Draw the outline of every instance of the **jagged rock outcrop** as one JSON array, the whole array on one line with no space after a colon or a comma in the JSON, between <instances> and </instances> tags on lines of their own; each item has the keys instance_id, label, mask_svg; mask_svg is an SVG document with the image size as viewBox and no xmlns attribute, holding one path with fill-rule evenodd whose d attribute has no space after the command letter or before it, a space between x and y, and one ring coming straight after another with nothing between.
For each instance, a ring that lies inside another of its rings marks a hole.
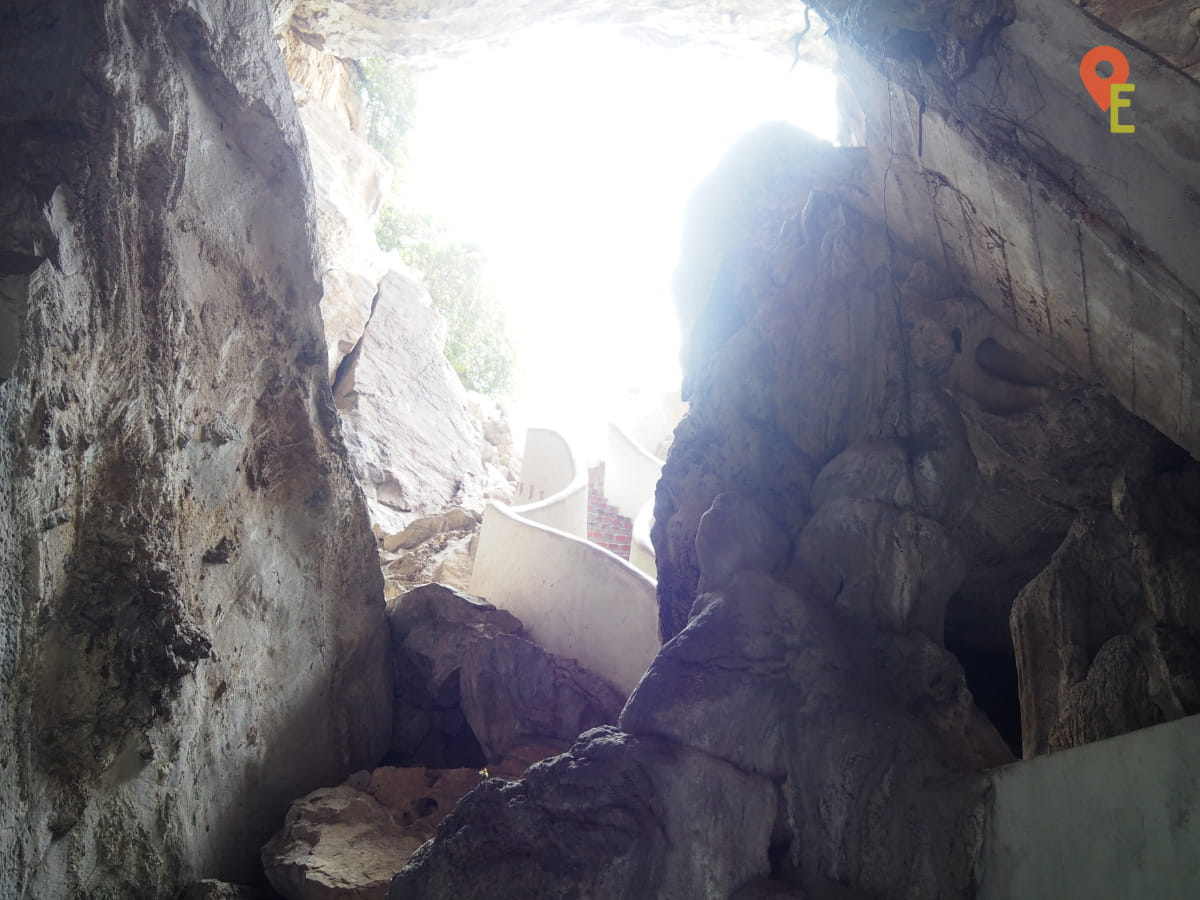
<instances>
[{"instance_id":1,"label":"jagged rock outcrop","mask_svg":"<svg viewBox=\"0 0 1200 900\"><path fill-rule=\"evenodd\" d=\"M0 401L0 773L0 895L9 896L169 897L202 874L248 882L258 874L255 848L274 830L293 797L380 759L390 730L391 684L381 578L363 499L348 466L329 387L318 300L311 179L299 122L267 10L258 2L98 2L81 5L54 0L3 12L4 52L0 61L0 159L10 177L0 189L0 265L5 311L21 328L4 330Z\"/></svg>"},{"instance_id":2,"label":"jagged rock outcrop","mask_svg":"<svg viewBox=\"0 0 1200 900\"><path fill-rule=\"evenodd\" d=\"M1082 511L1048 566L1023 588L1012 607L1011 620L1021 686L1022 731L1025 756L1067 748L1200 712L1200 616L1190 600L1200 588L1200 570L1192 548L1200 529L1200 467L1171 445L1162 445L1157 459L1142 459L1146 471L1123 473L1114 486L1114 510Z\"/></svg>"},{"instance_id":3,"label":"jagged rock outcrop","mask_svg":"<svg viewBox=\"0 0 1200 900\"><path fill-rule=\"evenodd\" d=\"M570 752L533 766L521 780L489 779L469 795L440 826L437 839L424 845L393 881L388 900L457 896L466 900L536 900L571 896L727 898L732 888L767 869L766 848L777 814L776 790L769 781L707 755L661 739L630 736L608 726L585 733Z\"/></svg>"}]
</instances>

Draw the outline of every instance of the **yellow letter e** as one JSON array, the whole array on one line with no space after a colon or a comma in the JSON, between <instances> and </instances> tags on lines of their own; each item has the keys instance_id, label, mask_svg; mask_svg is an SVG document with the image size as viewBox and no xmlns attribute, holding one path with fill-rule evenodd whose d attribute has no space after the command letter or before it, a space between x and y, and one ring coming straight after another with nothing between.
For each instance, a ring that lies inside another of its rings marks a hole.
<instances>
[{"instance_id":1,"label":"yellow letter e","mask_svg":"<svg viewBox=\"0 0 1200 900\"><path fill-rule=\"evenodd\" d=\"M1131 124L1127 125L1121 123L1119 119L1119 109L1131 106L1132 100L1120 97L1121 92L1132 92L1136 89L1133 84L1115 84L1110 84L1110 132L1115 133L1135 133L1135 126Z\"/></svg>"}]
</instances>

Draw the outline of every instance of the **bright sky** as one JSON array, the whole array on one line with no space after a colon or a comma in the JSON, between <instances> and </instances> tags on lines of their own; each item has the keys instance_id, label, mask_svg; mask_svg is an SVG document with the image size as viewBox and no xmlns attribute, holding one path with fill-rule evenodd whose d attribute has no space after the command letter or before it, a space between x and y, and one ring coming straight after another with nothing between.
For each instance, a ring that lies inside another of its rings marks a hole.
<instances>
[{"instance_id":1,"label":"bright sky","mask_svg":"<svg viewBox=\"0 0 1200 900\"><path fill-rule=\"evenodd\" d=\"M655 48L600 26L532 29L501 48L483 50L445 62L421 78L406 189L410 201L448 221L461 238L481 245L489 261L492 284L507 306L520 365L520 405L531 424L558 424L568 411L585 409L601 421L632 387L662 391L678 385L678 333L670 290L687 196L736 138L759 122L787 119L828 140L836 133L833 74L801 63L791 74L787 50L774 57L739 61L710 48Z\"/></svg>"}]
</instances>

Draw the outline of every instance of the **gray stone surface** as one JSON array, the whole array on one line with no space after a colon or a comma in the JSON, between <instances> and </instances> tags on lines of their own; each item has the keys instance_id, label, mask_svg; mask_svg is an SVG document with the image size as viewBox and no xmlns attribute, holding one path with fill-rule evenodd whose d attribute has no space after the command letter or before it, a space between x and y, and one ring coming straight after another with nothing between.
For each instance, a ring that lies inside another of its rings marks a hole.
<instances>
[{"instance_id":1,"label":"gray stone surface","mask_svg":"<svg viewBox=\"0 0 1200 900\"><path fill-rule=\"evenodd\" d=\"M25 309L20 346L0 388L0 758L0 896L171 897L201 874L248 882L258 874L257 852L295 796L377 761L387 745L392 693L381 579L362 496L349 469L328 384L316 262L311 180L297 113L266 7L258 2L23 3L6 14L0 80L1 162L9 177L0 188L0 276Z\"/></svg>"},{"instance_id":2,"label":"gray stone surface","mask_svg":"<svg viewBox=\"0 0 1200 900\"><path fill-rule=\"evenodd\" d=\"M521 745L528 747L533 741L560 742L563 751L584 731L600 725L615 723L626 698L614 687L573 660L560 658L513 634L498 634L471 643L463 650L460 674L461 708L490 765L503 763Z\"/></svg>"},{"instance_id":3,"label":"gray stone surface","mask_svg":"<svg viewBox=\"0 0 1200 900\"><path fill-rule=\"evenodd\" d=\"M502 634L520 634L523 626L514 616L478 598L437 583L413 588L390 607L388 618L392 638L395 675L395 713L389 761L401 765L423 765L435 767L482 766L485 762L478 742L463 713L459 673L467 648L476 641Z\"/></svg>"},{"instance_id":4,"label":"gray stone surface","mask_svg":"<svg viewBox=\"0 0 1200 900\"><path fill-rule=\"evenodd\" d=\"M859 203L866 210L885 209L895 236L949 269L996 314L1082 376L1101 382L1121 403L1193 453L1200 452L1200 419L1195 414L1196 319L1200 314L1200 263L1190 237L1200 225L1200 83L1087 16L1071 3L1016 0L1014 22L997 34L996 53L986 54L961 82L931 91L907 80L913 61L897 66L892 81L873 63L853 52L842 57L847 80L864 117L866 142L878 174ZM1111 134L1108 117L1081 91L1077 64L1087 50L1099 45L1115 46L1127 57L1136 89L1130 115L1136 134ZM858 21L895 14L891 4L873 4Z\"/></svg>"},{"instance_id":5,"label":"gray stone surface","mask_svg":"<svg viewBox=\"0 0 1200 900\"><path fill-rule=\"evenodd\" d=\"M533 766L519 782L492 778L466 797L440 827L438 839L423 846L391 884L388 899L455 897L464 900L536 900L574 896L726 899L735 887L768 871L766 850L776 815L776 789L766 778L748 774L715 758L661 739L631 736L607 727L586 732L569 752Z\"/></svg>"},{"instance_id":6,"label":"gray stone surface","mask_svg":"<svg viewBox=\"0 0 1200 900\"><path fill-rule=\"evenodd\" d=\"M504 418L485 399L468 395L444 355L445 324L424 287L422 274L406 266L396 254L379 250L373 224L388 193L393 167L365 141L356 78L345 61L317 51L285 28L279 35L298 101L316 188L316 220L321 260L321 313L325 331L329 373L355 471L365 491L377 534L396 534L418 517L442 513L449 507L471 505L478 514L487 498L508 499L516 480L511 465L511 441Z\"/></svg>"}]
</instances>

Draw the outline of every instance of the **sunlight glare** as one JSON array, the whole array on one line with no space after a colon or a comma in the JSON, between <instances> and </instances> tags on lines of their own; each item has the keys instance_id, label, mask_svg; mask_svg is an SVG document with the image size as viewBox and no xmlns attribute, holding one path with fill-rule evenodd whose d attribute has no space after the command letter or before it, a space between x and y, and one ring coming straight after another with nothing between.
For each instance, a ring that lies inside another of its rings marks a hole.
<instances>
[{"instance_id":1,"label":"sunlight glare","mask_svg":"<svg viewBox=\"0 0 1200 900\"><path fill-rule=\"evenodd\" d=\"M401 191L407 200L444 218L461 238L479 244L488 258L492 284L507 308L518 359L519 403L528 417L565 424L575 409L603 419L632 388L661 392L677 386L679 338L670 290L687 196L736 138L759 122L785 119L831 141L836 131L833 73L802 64L790 73L788 54L735 59L712 47L656 48L600 26L553 27L524 31L505 46L480 50L448 61L422 76L410 160Z\"/></svg>"}]
</instances>

